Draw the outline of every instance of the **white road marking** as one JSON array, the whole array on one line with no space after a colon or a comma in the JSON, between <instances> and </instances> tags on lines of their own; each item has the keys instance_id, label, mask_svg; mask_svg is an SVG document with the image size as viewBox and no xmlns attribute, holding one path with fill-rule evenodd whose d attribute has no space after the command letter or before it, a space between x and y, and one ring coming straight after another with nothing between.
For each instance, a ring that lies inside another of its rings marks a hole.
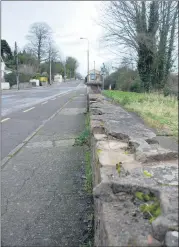
<instances>
[{"instance_id":1,"label":"white road marking","mask_svg":"<svg viewBox=\"0 0 179 247\"><path fill-rule=\"evenodd\" d=\"M42 105L43 105L49 102L47 101L45 102L43 102Z\"/></svg>"},{"instance_id":2,"label":"white road marking","mask_svg":"<svg viewBox=\"0 0 179 247\"><path fill-rule=\"evenodd\" d=\"M9 109L8 108L6 109L2 108L1 116L4 117L9 114L13 112L17 112L18 110L22 110L23 112L23 109L34 105L39 104L45 101L49 100L54 97L63 97L65 95L69 94L71 92L75 92L75 88L73 89L71 89L65 92L63 92L56 94L55 95L46 97L40 100L37 100L33 102L35 103L31 103L32 101L25 103L23 103L23 108L21 103L20 106L19 104L17 104L13 106ZM28 90L24 90L25 93ZM18 93L20 92L18 91L17 91ZM45 91L47 90L42 90ZM24 91L19 91L22 92ZM17 92L12 92L15 93ZM21 102L20 100L20 104Z\"/></svg>"},{"instance_id":3,"label":"white road marking","mask_svg":"<svg viewBox=\"0 0 179 247\"><path fill-rule=\"evenodd\" d=\"M6 121L10 119L11 118L6 118L2 120L1 119L1 123Z\"/></svg>"},{"instance_id":4,"label":"white road marking","mask_svg":"<svg viewBox=\"0 0 179 247\"><path fill-rule=\"evenodd\" d=\"M22 112L24 112L24 113L29 111L35 108L36 107L33 107L28 109Z\"/></svg>"},{"instance_id":5,"label":"white road marking","mask_svg":"<svg viewBox=\"0 0 179 247\"><path fill-rule=\"evenodd\" d=\"M52 98L51 100L56 100L56 98Z\"/></svg>"}]
</instances>

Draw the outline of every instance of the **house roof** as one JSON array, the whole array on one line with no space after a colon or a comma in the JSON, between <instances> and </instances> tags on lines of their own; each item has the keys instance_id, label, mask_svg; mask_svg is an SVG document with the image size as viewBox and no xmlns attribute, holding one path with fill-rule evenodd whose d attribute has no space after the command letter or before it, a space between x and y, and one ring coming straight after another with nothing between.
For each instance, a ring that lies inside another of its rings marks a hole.
<instances>
[{"instance_id":1,"label":"house roof","mask_svg":"<svg viewBox=\"0 0 179 247\"><path fill-rule=\"evenodd\" d=\"M95 69L96 70L93 69L88 71L90 72L88 73L94 73L94 70L96 74L100 74L100 71L99 71Z\"/></svg>"}]
</instances>

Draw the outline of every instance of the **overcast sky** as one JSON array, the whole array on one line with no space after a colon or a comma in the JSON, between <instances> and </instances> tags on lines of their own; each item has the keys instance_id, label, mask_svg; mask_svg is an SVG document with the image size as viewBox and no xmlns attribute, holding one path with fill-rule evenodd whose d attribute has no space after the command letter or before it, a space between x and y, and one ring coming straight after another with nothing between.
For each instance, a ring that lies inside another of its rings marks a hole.
<instances>
[{"instance_id":1,"label":"overcast sky","mask_svg":"<svg viewBox=\"0 0 179 247\"><path fill-rule=\"evenodd\" d=\"M1 4L1 38L6 40L13 49L15 40L21 49L27 42L26 38L30 25L35 22L46 22L52 29L54 33L54 39L61 52L63 58L67 56L73 56L78 60L80 65L78 71L84 75L86 74L87 68L87 40L80 40L80 37L87 37L90 41L90 69L93 69L95 60L96 69L99 69L103 62L112 61L114 56L110 52L103 48L99 41L102 34L102 29L97 25L96 25L94 20L98 20L99 16L99 12L98 10L100 2L96 1L2 1Z\"/></svg>"}]
</instances>

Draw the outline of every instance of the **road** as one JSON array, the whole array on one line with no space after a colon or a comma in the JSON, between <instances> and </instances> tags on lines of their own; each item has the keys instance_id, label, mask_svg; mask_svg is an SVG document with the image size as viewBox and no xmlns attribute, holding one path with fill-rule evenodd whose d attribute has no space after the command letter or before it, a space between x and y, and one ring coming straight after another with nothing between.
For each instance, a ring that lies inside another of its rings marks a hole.
<instances>
[{"instance_id":1,"label":"road","mask_svg":"<svg viewBox=\"0 0 179 247\"><path fill-rule=\"evenodd\" d=\"M3 91L2 95L1 134L2 145L1 150L1 159L4 159L15 147L21 143L46 120L51 116L63 105L68 101L70 92L75 90L82 85L82 87L85 85L79 82L81 81L71 81L58 85L54 85L47 87L42 87L36 88L17 91L13 90L7 91Z\"/></svg>"},{"instance_id":2,"label":"road","mask_svg":"<svg viewBox=\"0 0 179 247\"><path fill-rule=\"evenodd\" d=\"M16 144L20 142L19 137L22 140L37 127L42 124L34 136L14 155L2 166L1 173L1 223L2 227L1 242L1 247L24 247L37 246L41 247L78 246L85 246L92 239L93 209L93 202L92 193L87 193L86 188L86 168L87 160L85 159L89 153L88 147L74 145L76 139L85 129L85 124L87 104L87 100L86 89L84 84L76 88L77 84L73 82L73 90L65 95L53 96L59 93L68 91L68 89L62 91L63 85L45 90L52 90L51 94L52 98L47 100L42 96L44 104L42 102L29 106L31 110L24 108L7 115L10 119L1 123L5 132L3 138L8 134L10 135L9 139L3 139L3 148L5 142L9 145L12 141L14 136ZM31 90L25 93L28 97L32 94ZM40 90L37 96L39 99ZM5 148L3 152L8 152Z\"/></svg>"}]
</instances>

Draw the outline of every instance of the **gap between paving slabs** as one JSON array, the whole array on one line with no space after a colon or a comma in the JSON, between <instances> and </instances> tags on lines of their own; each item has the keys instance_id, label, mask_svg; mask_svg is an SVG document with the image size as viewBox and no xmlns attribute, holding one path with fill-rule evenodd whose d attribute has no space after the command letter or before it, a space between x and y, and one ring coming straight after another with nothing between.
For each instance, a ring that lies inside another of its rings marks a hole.
<instances>
[{"instance_id":1,"label":"gap between paving slabs","mask_svg":"<svg viewBox=\"0 0 179 247\"><path fill-rule=\"evenodd\" d=\"M102 95L88 95L91 122L92 164L93 172L95 215L95 246L147 246L151 243L155 246L163 246L164 242L167 247L178 238L178 206L177 202L178 188L178 179L177 177L178 173L177 160L178 154L169 150L162 149L155 140L155 134L145 129L145 126L134 123L136 128L132 128L128 123L124 129L117 128L116 125L110 125L112 118L121 126L121 121L128 119L132 121L127 113L119 108L107 103ZM141 134L143 130L144 135L139 138L135 137ZM128 128L133 130L128 132Z\"/></svg>"}]
</instances>

